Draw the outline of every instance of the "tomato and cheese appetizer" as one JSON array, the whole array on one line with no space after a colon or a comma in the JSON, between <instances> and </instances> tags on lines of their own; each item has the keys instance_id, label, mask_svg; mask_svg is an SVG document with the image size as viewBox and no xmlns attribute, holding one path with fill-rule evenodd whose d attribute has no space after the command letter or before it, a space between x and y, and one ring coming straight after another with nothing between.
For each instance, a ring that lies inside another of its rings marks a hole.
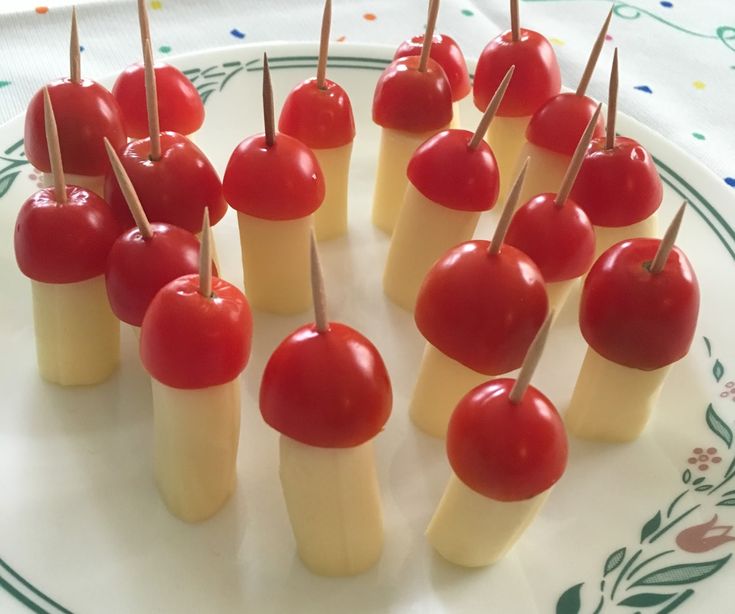
<instances>
[{"instance_id":1,"label":"tomato and cheese appetizer","mask_svg":"<svg viewBox=\"0 0 735 614\"><path fill-rule=\"evenodd\" d=\"M53 169L54 187L41 189L23 203L18 214L14 236L15 256L21 272L31 279L38 370L45 380L65 386L96 384L113 374L119 362L119 323L111 311L105 289L104 273L108 254L121 229L107 204L92 191L78 186L66 185L60 159L58 141L49 91L43 90L50 159Z\"/></svg>"},{"instance_id":2,"label":"tomato and cheese appetizer","mask_svg":"<svg viewBox=\"0 0 735 614\"><path fill-rule=\"evenodd\" d=\"M604 252L590 270L583 288L580 311L580 329L589 346L564 420L571 433L581 438L624 443L637 438L647 424L671 365L687 354L695 332L699 305L699 289L694 270L682 251L672 245L684 209L682 206L663 240L639 238L622 241Z\"/></svg>"}]
</instances>

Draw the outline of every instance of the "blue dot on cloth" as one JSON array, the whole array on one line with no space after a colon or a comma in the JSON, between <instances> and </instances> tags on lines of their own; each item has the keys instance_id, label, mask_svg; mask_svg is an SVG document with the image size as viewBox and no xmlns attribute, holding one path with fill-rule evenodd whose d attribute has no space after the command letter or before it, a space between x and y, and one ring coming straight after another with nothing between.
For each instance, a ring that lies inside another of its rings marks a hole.
<instances>
[{"instance_id":1,"label":"blue dot on cloth","mask_svg":"<svg viewBox=\"0 0 735 614\"><path fill-rule=\"evenodd\" d=\"M662 0L660 3L661 6L667 8L671 8L673 7L673 3L667 0Z\"/></svg>"},{"instance_id":2,"label":"blue dot on cloth","mask_svg":"<svg viewBox=\"0 0 735 614\"><path fill-rule=\"evenodd\" d=\"M638 85L633 88L650 94L654 92L652 90L649 86L645 85Z\"/></svg>"},{"instance_id":3,"label":"blue dot on cloth","mask_svg":"<svg viewBox=\"0 0 735 614\"><path fill-rule=\"evenodd\" d=\"M727 184L732 187L735 187L735 177L727 177L724 179L726 183Z\"/></svg>"},{"instance_id":4,"label":"blue dot on cloth","mask_svg":"<svg viewBox=\"0 0 735 614\"><path fill-rule=\"evenodd\" d=\"M233 28L230 32L231 35L236 38L240 39L244 39L246 35L242 32L236 28Z\"/></svg>"},{"instance_id":5,"label":"blue dot on cloth","mask_svg":"<svg viewBox=\"0 0 735 614\"><path fill-rule=\"evenodd\" d=\"M80 52L84 52L85 51L85 47L81 45L80 46Z\"/></svg>"}]
</instances>

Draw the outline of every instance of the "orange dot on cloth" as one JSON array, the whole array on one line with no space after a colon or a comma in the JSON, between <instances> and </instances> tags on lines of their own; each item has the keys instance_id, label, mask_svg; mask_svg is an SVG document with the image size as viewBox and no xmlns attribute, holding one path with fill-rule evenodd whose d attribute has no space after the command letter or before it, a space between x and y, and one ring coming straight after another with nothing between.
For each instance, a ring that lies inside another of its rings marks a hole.
<instances>
[{"instance_id":1,"label":"orange dot on cloth","mask_svg":"<svg viewBox=\"0 0 735 614\"><path fill-rule=\"evenodd\" d=\"M47 6L39 6L35 7L35 12L38 14L44 14L48 13L49 10Z\"/></svg>"},{"instance_id":2,"label":"orange dot on cloth","mask_svg":"<svg viewBox=\"0 0 735 614\"><path fill-rule=\"evenodd\" d=\"M346 36L343 35L338 38L337 37L337 42L344 42L346 40Z\"/></svg>"},{"instance_id":3,"label":"orange dot on cloth","mask_svg":"<svg viewBox=\"0 0 735 614\"><path fill-rule=\"evenodd\" d=\"M697 80L692 83L692 84L695 89L701 90L705 88L706 86L704 82Z\"/></svg>"},{"instance_id":4,"label":"orange dot on cloth","mask_svg":"<svg viewBox=\"0 0 735 614\"><path fill-rule=\"evenodd\" d=\"M365 13L363 16L364 19L368 21L373 21L377 19L377 16L373 13Z\"/></svg>"}]
</instances>

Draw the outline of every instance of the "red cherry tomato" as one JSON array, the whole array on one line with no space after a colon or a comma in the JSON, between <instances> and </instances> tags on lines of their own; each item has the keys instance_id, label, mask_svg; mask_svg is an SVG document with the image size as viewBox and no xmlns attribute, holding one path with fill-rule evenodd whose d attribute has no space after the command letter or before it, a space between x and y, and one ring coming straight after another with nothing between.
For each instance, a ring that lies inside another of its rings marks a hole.
<instances>
[{"instance_id":1,"label":"red cherry tomato","mask_svg":"<svg viewBox=\"0 0 735 614\"><path fill-rule=\"evenodd\" d=\"M544 193L533 198L515 212L505 238L505 243L512 245L528 255L538 267L547 283L573 279L586 273L594 261L595 243L595 236L593 227L584 211L568 198L560 208L555 203L555 193Z\"/></svg>"},{"instance_id":2,"label":"red cherry tomato","mask_svg":"<svg viewBox=\"0 0 735 614\"><path fill-rule=\"evenodd\" d=\"M355 127L351 104L347 93L337 84L330 80L325 80L325 89L320 89L317 85L316 79L312 78L302 82L293 89L286 98L279 119L279 131L297 139L312 149L322 149L340 147L353 141L355 134Z\"/></svg>"},{"instance_id":3,"label":"red cherry tomato","mask_svg":"<svg viewBox=\"0 0 735 614\"><path fill-rule=\"evenodd\" d=\"M140 326L148 306L158 291L169 282L181 276L198 272L200 244L197 238L190 232L172 225L160 223L151 224L153 236L145 240L137 227L128 230L118 237L109 253L105 275L107 292L111 307L115 315L121 320L135 326ZM217 274L215 266L213 274Z\"/></svg>"},{"instance_id":4,"label":"red cherry tomato","mask_svg":"<svg viewBox=\"0 0 735 614\"><path fill-rule=\"evenodd\" d=\"M535 112L526 129L526 139L530 143L564 155L572 156L590 120L596 111L597 105L592 99L572 93L562 93L550 99ZM599 117L592 137L598 137L604 135L605 128L602 117Z\"/></svg>"},{"instance_id":5,"label":"red cherry tomato","mask_svg":"<svg viewBox=\"0 0 735 614\"><path fill-rule=\"evenodd\" d=\"M452 91L444 71L438 63L429 58L426 71L419 72L419 56L410 56L395 60L385 69L379 78L374 94L372 110L373 121L381 127L415 133L444 129L452 120Z\"/></svg>"},{"instance_id":6,"label":"red cherry tomato","mask_svg":"<svg viewBox=\"0 0 735 614\"><path fill-rule=\"evenodd\" d=\"M503 374L517 368L521 365L529 346L547 315L548 301L542 275L529 257L510 245L503 245L499 254L488 255L489 241L469 241L448 250L430 269L420 289L415 310L415 320L419 330L428 342L445 354L473 370L489 375Z\"/></svg>"},{"instance_id":7,"label":"red cherry tomato","mask_svg":"<svg viewBox=\"0 0 735 614\"><path fill-rule=\"evenodd\" d=\"M84 78L79 84L65 78L51 82L47 85L57 125L64 171L68 173L93 176L105 174L110 167L102 138L107 137L116 150L122 149L127 141L121 113L117 102L110 92L96 82ZM44 172L51 172L45 130L43 96L43 91L39 90L32 98L26 111L24 138L26 156L33 166Z\"/></svg>"},{"instance_id":8,"label":"red cherry tomato","mask_svg":"<svg viewBox=\"0 0 735 614\"><path fill-rule=\"evenodd\" d=\"M496 201L499 189L499 175L496 160L490 148L483 139L475 149L469 149L468 144L472 137L472 133L464 130L446 130L435 135L423 143L412 156L407 167L407 175L412 184L427 198L448 208L466 211L483 211L491 209Z\"/></svg>"},{"instance_id":9,"label":"red cherry tomato","mask_svg":"<svg viewBox=\"0 0 735 614\"><path fill-rule=\"evenodd\" d=\"M445 34L434 34L429 54L432 59L439 63L446 75L451 88L453 101L458 101L464 98L470 92L471 86L467 67L464 56L459 46L454 39ZM423 47L424 35L420 34L402 43L395 52L394 59L411 56L420 56Z\"/></svg>"},{"instance_id":10,"label":"red cherry tomato","mask_svg":"<svg viewBox=\"0 0 735 614\"><path fill-rule=\"evenodd\" d=\"M580 327L585 340L598 354L618 364L643 370L653 370L675 362L686 355L693 339L699 308L699 289L695 273L683 252L674 246L662 271L656 274L651 273L646 266L654 257L660 243L659 239L639 238L621 242L611 247L598 258L587 276L582 293L580 312Z\"/></svg>"},{"instance_id":11,"label":"red cherry tomato","mask_svg":"<svg viewBox=\"0 0 735 614\"><path fill-rule=\"evenodd\" d=\"M532 116L542 104L560 91L561 83L560 69L553 48L546 38L534 31L521 28L519 41L514 42L510 31L505 32L490 41L479 57L474 77L473 92L475 106L483 112L486 108L509 68L515 64L514 73L498 110L498 115L508 117Z\"/></svg>"},{"instance_id":12,"label":"red cherry tomato","mask_svg":"<svg viewBox=\"0 0 735 614\"><path fill-rule=\"evenodd\" d=\"M252 332L252 316L248 302L240 290L220 278L212 277L213 297L206 297L199 293L199 275L185 275L167 284L155 296L144 317L141 330L140 351L143 364L152 377L170 387L185 389L199 389L226 383L238 377L247 364L250 355Z\"/></svg>"},{"instance_id":13,"label":"red cherry tomato","mask_svg":"<svg viewBox=\"0 0 735 614\"><path fill-rule=\"evenodd\" d=\"M209 207L210 223L215 224L223 217L227 210L218 174L203 152L185 136L165 131L161 136L161 158L156 161L150 160L150 139L146 138L131 142L121 151L120 158L150 221L173 224L194 233L200 232L205 207ZM117 217L125 227L133 226L134 222L116 178L110 169L105 181L105 195Z\"/></svg>"},{"instance_id":14,"label":"red cherry tomato","mask_svg":"<svg viewBox=\"0 0 735 614\"><path fill-rule=\"evenodd\" d=\"M495 500L508 502L529 499L547 490L561 478L567 465L568 444L563 422L550 400L532 385L528 387L521 401L516 404L508 399L514 383L513 379L498 379L483 384L470 391L460 402L451 417L447 435L447 453L452 468L459 479L476 492Z\"/></svg>"},{"instance_id":15,"label":"red cherry tomato","mask_svg":"<svg viewBox=\"0 0 735 614\"><path fill-rule=\"evenodd\" d=\"M328 448L341 448L357 446L371 439L381 431L391 412L392 394L390 380L382 358L373 344L357 331L341 323L330 323L328 332L319 333L312 324L303 326L287 337L276 349L265 367L260 390L260 409L265 422L281 433L304 444Z\"/></svg>"},{"instance_id":16,"label":"red cherry tomato","mask_svg":"<svg viewBox=\"0 0 735 614\"><path fill-rule=\"evenodd\" d=\"M188 135L198 130L204 122L204 106L197 90L190 80L178 69L162 62L156 62L154 66L157 95L160 130L177 132L184 135ZM137 63L126 68L118 77L112 89L112 93L119 102L128 136L135 139L149 137L145 87L145 72L143 64Z\"/></svg>"},{"instance_id":17,"label":"red cherry tomato","mask_svg":"<svg viewBox=\"0 0 735 614\"><path fill-rule=\"evenodd\" d=\"M60 284L83 281L103 274L110 249L121 229L106 202L94 193L76 186L67 186L66 192L67 202L59 205L53 188L46 188L37 192L24 202L18 214L14 236L14 246L17 263L22 273L35 281Z\"/></svg>"},{"instance_id":18,"label":"red cherry tomato","mask_svg":"<svg viewBox=\"0 0 735 614\"><path fill-rule=\"evenodd\" d=\"M319 164L311 150L298 140L285 134L278 134L272 147L267 145L263 133L249 137L241 142L231 155L224 177L223 184L225 197L232 207L251 216L272 220L298 219L314 212L323 201L325 192L324 178Z\"/></svg>"},{"instance_id":19,"label":"red cherry tomato","mask_svg":"<svg viewBox=\"0 0 735 614\"><path fill-rule=\"evenodd\" d=\"M646 219L658 209L663 197L663 187L652 157L643 147L634 140L624 137L616 137L614 147L608 151L605 147L605 138L593 140L587 151L570 196L585 210L593 224L600 226L615 227L627 226Z\"/></svg>"}]
</instances>

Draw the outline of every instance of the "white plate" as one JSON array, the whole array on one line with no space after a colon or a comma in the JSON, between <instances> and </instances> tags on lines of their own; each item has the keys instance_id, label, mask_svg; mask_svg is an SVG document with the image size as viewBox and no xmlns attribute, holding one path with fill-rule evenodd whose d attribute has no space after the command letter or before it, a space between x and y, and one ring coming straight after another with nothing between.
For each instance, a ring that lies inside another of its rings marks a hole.
<instances>
[{"instance_id":1,"label":"white plate","mask_svg":"<svg viewBox=\"0 0 735 614\"><path fill-rule=\"evenodd\" d=\"M618 130L643 142L655 156L667 188L660 221L666 225L683 197L691 202L679 242L698 272L703 296L699 327L689 356L674 367L656 413L644 436L630 445L598 445L572 440L569 467L540 516L505 560L488 569L469 571L452 566L433 553L422 535L449 474L442 443L418 433L408 421L407 406L423 345L410 316L386 301L379 286L388 240L368 223L378 132L369 118L373 86L392 51L388 48L334 44L328 75L346 87L354 104L358 132L352 172L349 237L322 246L331 317L353 325L376 343L390 368L395 394L393 415L376 445L385 516L386 549L377 567L352 579L324 579L308 573L297 558L278 482L276 434L261 421L256 399L261 373L268 356L281 339L310 315L282 318L256 313L254 352L245 374L238 490L230 503L212 520L194 527L172 518L159 500L152 477L150 388L129 330L124 330L122 368L109 382L97 387L67 390L43 383L36 373L29 284L16 268L11 239L17 207L36 187L22 152L22 117L0 128L0 226L5 239L0 248L0 273L4 296L0 308L0 389L5 390L0 424L0 611L24 610L21 603L38 612L262 612L429 611L556 612L724 612L735 597L733 543L710 537L722 531L713 529L701 539L675 540L682 531L718 517L718 527L735 523L735 478L712 494L704 486L720 484L733 464L732 433L735 416L735 336L730 320L735 309L735 203L722 182L662 138L623 116ZM244 137L260 129L261 46L243 46L183 57L174 62L188 73L206 98L207 121L197 140L221 171L232 149ZM576 295L562 312L535 381L564 410L585 346L575 323ZM314 73L316 49L314 45L268 44L278 105L293 85ZM238 240L232 212L215 229L225 277L241 284ZM716 448L719 461L702 471L688 462L694 448ZM477 235L489 236L496 214L484 215ZM463 120L472 126L478 115L465 101ZM689 552L698 543L703 552Z\"/></svg>"}]
</instances>

